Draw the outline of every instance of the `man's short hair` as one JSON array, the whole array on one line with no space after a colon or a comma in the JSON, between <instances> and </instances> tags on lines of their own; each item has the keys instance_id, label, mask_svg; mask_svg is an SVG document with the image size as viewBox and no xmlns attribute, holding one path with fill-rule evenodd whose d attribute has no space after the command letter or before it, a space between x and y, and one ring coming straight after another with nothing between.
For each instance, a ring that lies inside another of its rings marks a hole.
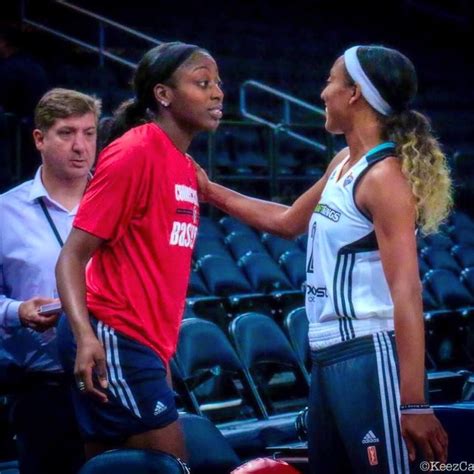
<instances>
[{"instance_id":1,"label":"man's short hair","mask_svg":"<svg viewBox=\"0 0 474 474\"><path fill-rule=\"evenodd\" d=\"M54 88L46 93L39 101L35 109L35 127L43 131L46 131L53 126L56 120L67 118L73 116L82 116L88 113L93 113L98 121L101 111L101 101L96 98L74 90L59 88Z\"/></svg>"}]
</instances>

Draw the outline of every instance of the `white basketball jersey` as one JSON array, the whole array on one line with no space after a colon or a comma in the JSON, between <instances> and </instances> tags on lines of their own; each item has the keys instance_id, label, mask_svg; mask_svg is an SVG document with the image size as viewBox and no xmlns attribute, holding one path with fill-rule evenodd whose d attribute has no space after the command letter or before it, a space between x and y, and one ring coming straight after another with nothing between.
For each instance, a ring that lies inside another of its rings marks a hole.
<instances>
[{"instance_id":1,"label":"white basketball jersey","mask_svg":"<svg viewBox=\"0 0 474 474\"><path fill-rule=\"evenodd\" d=\"M349 157L342 161L332 172L311 218L309 228L306 265L307 274L306 287L306 309L309 321L309 341L312 349L317 349L376 332L393 329L393 304L382 266L373 224L370 218L362 213L355 203L355 192L360 179L374 164L395 153L395 143L387 142L372 149L341 177L341 170Z\"/></svg>"}]
</instances>

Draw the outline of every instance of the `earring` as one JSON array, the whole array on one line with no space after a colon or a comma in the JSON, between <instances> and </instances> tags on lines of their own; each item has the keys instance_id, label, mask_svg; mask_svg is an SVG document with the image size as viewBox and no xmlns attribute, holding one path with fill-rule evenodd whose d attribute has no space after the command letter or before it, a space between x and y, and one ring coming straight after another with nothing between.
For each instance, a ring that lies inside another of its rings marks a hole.
<instances>
[{"instance_id":1,"label":"earring","mask_svg":"<svg viewBox=\"0 0 474 474\"><path fill-rule=\"evenodd\" d=\"M169 105L170 104L164 101L162 101L160 102L163 107L168 107Z\"/></svg>"}]
</instances>

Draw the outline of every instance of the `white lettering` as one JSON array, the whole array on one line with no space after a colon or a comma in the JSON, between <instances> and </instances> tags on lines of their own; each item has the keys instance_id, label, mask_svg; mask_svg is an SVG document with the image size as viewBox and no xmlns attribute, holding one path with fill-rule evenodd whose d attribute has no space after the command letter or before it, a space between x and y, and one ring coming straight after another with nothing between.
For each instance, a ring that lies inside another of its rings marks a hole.
<instances>
[{"instance_id":1,"label":"white lettering","mask_svg":"<svg viewBox=\"0 0 474 474\"><path fill-rule=\"evenodd\" d=\"M198 205L199 203L198 196L196 190L192 188L185 185L181 185L175 184L175 196L177 201L182 201L187 202Z\"/></svg>"},{"instance_id":2,"label":"white lettering","mask_svg":"<svg viewBox=\"0 0 474 474\"><path fill-rule=\"evenodd\" d=\"M183 247L193 249L198 229L198 227L193 224L176 221L174 221L169 241L170 245Z\"/></svg>"}]
</instances>

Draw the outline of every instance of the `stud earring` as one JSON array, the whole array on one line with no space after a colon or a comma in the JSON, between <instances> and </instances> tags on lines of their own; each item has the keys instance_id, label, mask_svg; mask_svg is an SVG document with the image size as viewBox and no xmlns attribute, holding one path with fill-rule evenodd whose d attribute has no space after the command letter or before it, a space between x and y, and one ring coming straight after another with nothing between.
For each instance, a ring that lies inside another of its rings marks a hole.
<instances>
[{"instance_id":1,"label":"stud earring","mask_svg":"<svg viewBox=\"0 0 474 474\"><path fill-rule=\"evenodd\" d=\"M169 103L162 101L161 104L163 107L168 107L169 105Z\"/></svg>"}]
</instances>

